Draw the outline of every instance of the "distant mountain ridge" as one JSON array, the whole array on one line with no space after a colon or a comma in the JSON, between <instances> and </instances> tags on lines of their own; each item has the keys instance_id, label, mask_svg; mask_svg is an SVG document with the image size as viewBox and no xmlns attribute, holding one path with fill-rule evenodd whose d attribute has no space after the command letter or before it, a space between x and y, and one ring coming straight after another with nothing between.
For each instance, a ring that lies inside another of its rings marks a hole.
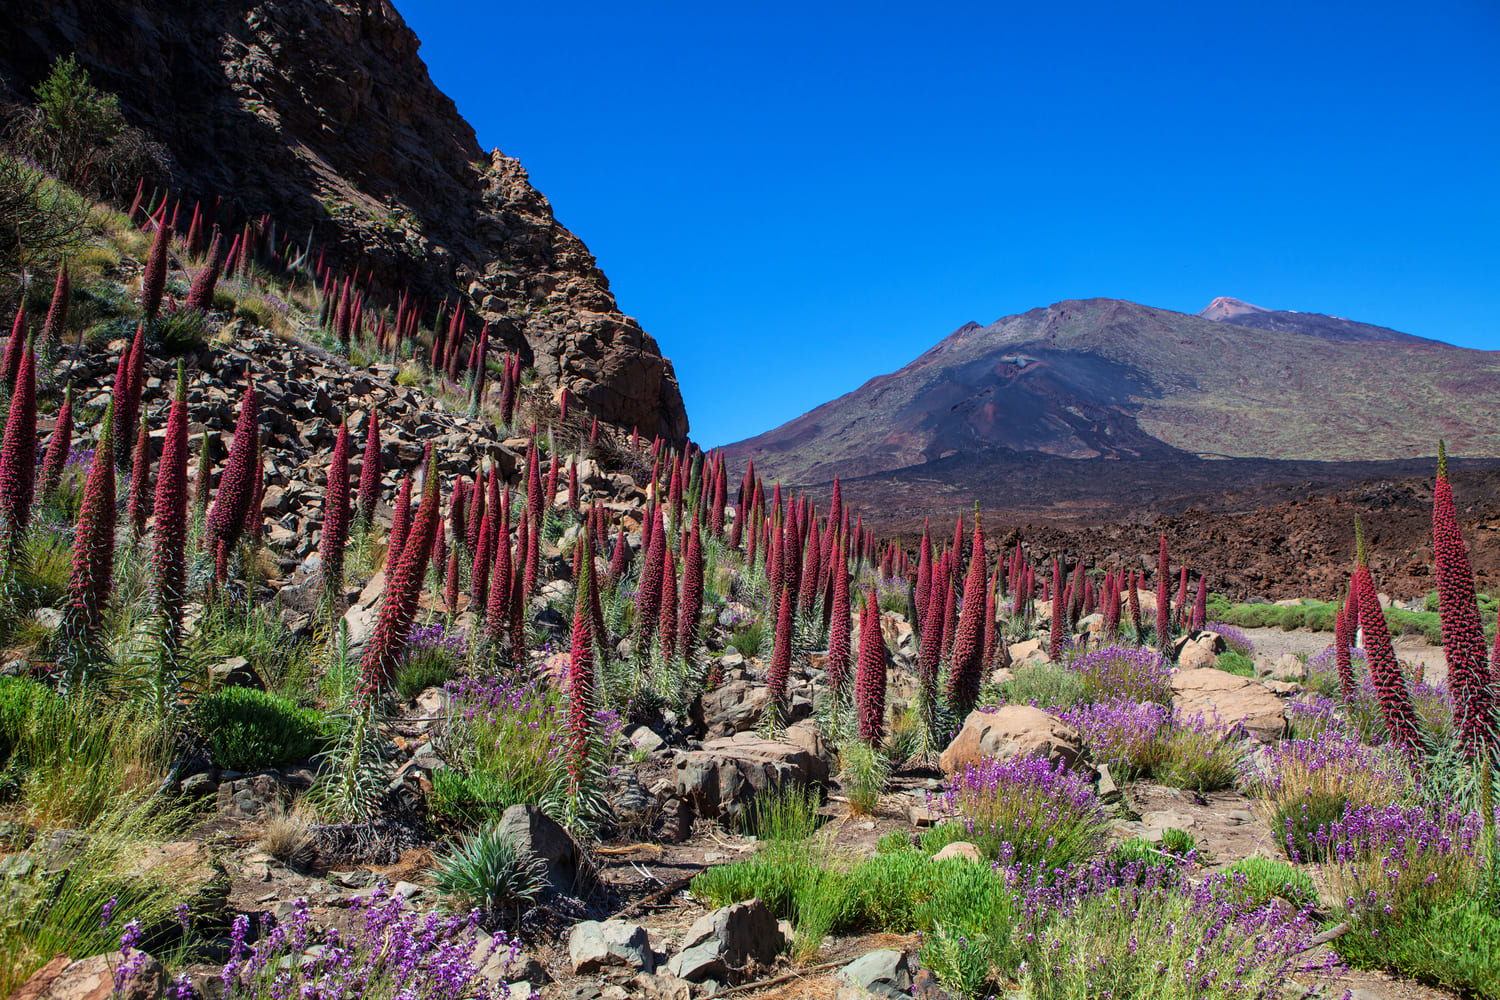
<instances>
[{"instance_id":1,"label":"distant mountain ridge","mask_svg":"<svg viewBox=\"0 0 1500 1000\"><path fill-rule=\"evenodd\" d=\"M1034 454L1074 459L1166 461L1199 457L1352 462L1404 459L1434 454L1438 437L1446 438L1452 454L1500 456L1500 426L1491 416L1500 392L1500 353L1466 349L1336 317L1262 309L1231 299L1217 299L1198 317L1112 298L1065 301L982 325L968 322L905 366L761 435L727 446L730 457L789 483L807 484L918 468L943 458ZM985 462L965 462L981 476Z\"/></svg>"}]
</instances>

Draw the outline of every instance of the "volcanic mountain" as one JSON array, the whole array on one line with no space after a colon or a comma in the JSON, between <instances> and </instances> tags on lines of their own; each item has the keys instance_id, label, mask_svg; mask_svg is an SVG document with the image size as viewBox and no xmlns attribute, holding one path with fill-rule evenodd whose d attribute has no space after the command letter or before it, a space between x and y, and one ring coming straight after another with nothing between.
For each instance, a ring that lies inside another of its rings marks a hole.
<instances>
[{"instance_id":1,"label":"volcanic mountain","mask_svg":"<svg viewBox=\"0 0 1500 1000\"><path fill-rule=\"evenodd\" d=\"M1438 438L1446 438L1451 455L1500 456L1500 427L1492 417L1500 389L1500 353L1468 349L1320 314L1273 311L1222 297L1196 316L1114 299L1070 300L998 320L986 327L970 321L908 364L762 435L728 446L729 456L783 482L808 484L884 474L897 479L930 476L961 483L1047 466L1047 458L1138 464L1100 468L1096 492L1108 494L1113 476L1158 475L1161 469L1233 459L1295 463L1304 477L1306 463L1367 463L1434 455Z\"/></svg>"}]
</instances>

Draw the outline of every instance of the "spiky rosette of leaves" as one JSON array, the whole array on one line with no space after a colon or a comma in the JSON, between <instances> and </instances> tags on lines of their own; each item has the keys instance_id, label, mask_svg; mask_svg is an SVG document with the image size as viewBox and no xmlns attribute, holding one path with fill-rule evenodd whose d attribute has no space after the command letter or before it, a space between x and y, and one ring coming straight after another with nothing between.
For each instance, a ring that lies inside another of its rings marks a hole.
<instances>
[{"instance_id":1,"label":"spiky rosette of leaves","mask_svg":"<svg viewBox=\"0 0 1500 1000\"><path fill-rule=\"evenodd\" d=\"M968 571L963 591L963 601L957 625L950 663L947 695L949 703L960 718L965 717L977 701L983 679L982 663L984 632L986 569L983 533L976 510Z\"/></svg>"},{"instance_id":2,"label":"spiky rosette of leaves","mask_svg":"<svg viewBox=\"0 0 1500 1000\"><path fill-rule=\"evenodd\" d=\"M200 269L194 279L184 302L184 309L207 311L213 300L213 296L222 265L220 255L222 236L216 229L207 255Z\"/></svg>"},{"instance_id":3,"label":"spiky rosette of leaves","mask_svg":"<svg viewBox=\"0 0 1500 1000\"><path fill-rule=\"evenodd\" d=\"M377 412L372 408L368 421L367 434L358 490L358 505L359 515L367 531L373 523L375 507L379 496L380 482L382 474L380 432Z\"/></svg>"},{"instance_id":4,"label":"spiky rosette of leaves","mask_svg":"<svg viewBox=\"0 0 1500 1000\"><path fill-rule=\"evenodd\" d=\"M110 447L113 421L113 398L106 406L101 437L84 489L75 529L72 568L69 580L69 600L62 627L65 636L82 643L90 642L101 627L111 588L114 558L115 502L115 476Z\"/></svg>"},{"instance_id":5,"label":"spiky rosette of leaves","mask_svg":"<svg viewBox=\"0 0 1500 1000\"><path fill-rule=\"evenodd\" d=\"M1165 534L1161 534L1159 548L1156 599L1156 633L1157 645L1165 655L1172 649L1169 635L1170 619L1169 586L1168 582L1169 568L1168 549Z\"/></svg>"},{"instance_id":6,"label":"spiky rosette of leaves","mask_svg":"<svg viewBox=\"0 0 1500 1000\"><path fill-rule=\"evenodd\" d=\"M883 739L886 689L886 651L880 625L880 613L873 585L869 590L861 616L859 648L855 682L855 699L858 716L858 735L861 740L872 745L877 744Z\"/></svg>"},{"instance_id":7,"label":"spiky rosette of leaves","mask_svg":"<svg viewBox=\"0 0 1500 1000\"><path fill-rule=\"evenodd\" d=\"M341 419L325 486L323 523L320 551L325 599L329 601L332 613L341 613L345 609L340 607L343 583L343 566L350 521L349 492L349 436L346 422Z\"/></svg>"},{"instance_id":8,"label":"spiky rosette of leaves","mask_svg":"<svg viewBox=\"0 0 1500 1000\"><path fill-rule=\"evenodd\" d=\"M186 592L187 493L186 474L188 457L186 392L183 365L179 360L175 395L169 413L158 467L153 529L153 564L156 605L162 620L164 644L175 649L180 638Z\"/></svg>"},{"instance_id":9,"label":"spiky rosette of leaves","mask_svg":"<svg viewBox=\"0 0 1500 1000\"><path fill-rule=\"evenodd\" d=\"M254 467L258 451L258 413L255 387L252 383L243 394L230 453L215 496L213 507L208 519L209 534L216 544L217 576L219 582L225 582L228 553L241 537L251 502L259 469Z\"/></svg>"},{"instance_id":10,"label":"spiky rosette of leaves","mask_svg":"<svg viewBox=\"0 0 1500 1000\"><path fill-rule=\"evenodd\" d=\"M53 295L42 331L42 342L50 353L49 356L54 356L61 339L65 325L70 297L70 279L65 261L59 268Z\"/></svg>"},{"instance_id":11,"label":"spiky rosette of leaves","mask_svg":"<svg viewBox=\"0 0 1500 1000\"><path fill-rule=\"evenodd\" d=\"M0 451L0 513L3 517L8 559L17 553L28 523L35 489L36 430L35 353L28 348L24 353L10 405Z\"/></svg>"},{"instance_id":12,"label":"spiky rosette of leaves","mask_svg":"<svg viewBox=\"0 0 1500 1000\"><path fill-rule=\"evenodd\" d=\"M146 414L141 413L133 456L133 462L127 513L131 528L132 540L138 540L145 532L148 504L150 456L149 447L149 424Z\"/></svg>"},{"instance_id":13,"label":"spiky rosette of leaves","mask_svg":"<svg viewBox=\"0 0 1500 1000\"><path fill-rule=\"evenodd\" d=\"M1405 678L1395 654L1374 583L1366 561L1361 530L1356 520L1356 547L1358 564L1353 586L1357 601L1359 626L1364 630L1364 647L1387 731L1393 743L1407 753L1410 759L1417 760L1423 749L1423 741Z\"/></svg>"},{"instance_id":14,"label":"spiky rosette of leaves","mask_svg":"<svg viewBox=\"0 0 1500 1000\"><path fill-rule=\"evenodd\" d=\"M411 625L416 613L434 540L441 516L441 502L436 461L432 446L428 445L424 464L425 476L420 505L394 568L388 574L384 598L376 626L363 660L364 693L369 701L389 688L404 654Z\"/></svg>"},{"instance_id":15,"label":"spiky rosette of leaves","mask_svg":"<svg viewBox=\"0 0 1500 1000\"><path fill-rule=\"evenodd\" d=\"M56 490L61 478L62 471L70 454L73 429L73 414L71 385L65 393L43 462L39 483L41 496L46 497Z\"/></svg>"},{"instance_id":16,"label":"spiky rosette of leaves","mask_svg":"<svg viewBox=\"0 0 1500 1000\"><path fill-rule=\"evenodd\" d=\"M172 233L171 224L163 224L158 226L151 246L142 279L141 298L140 302L143 315L149 319L154 319L158 314L164 291L168 263L167 255Z\"/></svg>"},{"instance_id":17,"label":"spiky rosette of leaves","mask_svg":"<svg viewBox=\"0 0 1500 1000\"><path fill-rule=\"evenodd\" d=\"M698 642L704 595L704 560L698 524L692 526L684 559L679 645L682 656L690 660L696 650Z\"/></svg>"},{"instance_id":18,"label":"spiky rosette of leaves","mask_svg":"<svg viewBox=\"0 0 1500 1000\"><path fill-rule=\"evenodd\" d=\"M402 477L398 490L393 513L391 530L388 538L387 559L387 567L392 566L399 560L411 523L411 493L412 487L411 474Z\"/></svg>"},{"instance_id":19,"label":"spiky rosette of leaves","mask_svg":"<svg viewBox=\"0 0 1500 1000\"><path fill-rule=\"evenodd\" d=\"M1459 731L1462 746L1469 755L1476 756L1494 739L1487 648L1475 593L1473 573L1463 538L1458 525L1452 489L1447 475L1445 445L1440 441L1438 473L1434 489L1433 514L1433 535L1443 646L1453 693L1454 721Z\"/></svg>"}]
</instances>

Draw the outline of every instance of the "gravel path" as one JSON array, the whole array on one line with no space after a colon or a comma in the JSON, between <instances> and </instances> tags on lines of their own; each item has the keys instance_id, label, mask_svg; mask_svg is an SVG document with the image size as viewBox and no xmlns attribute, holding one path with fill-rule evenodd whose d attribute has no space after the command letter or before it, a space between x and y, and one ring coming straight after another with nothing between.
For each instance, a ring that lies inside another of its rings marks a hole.
<instances>
[{"instance_id":1,"label":"gravel path","mask_svg":"<svg viewBox=\"0 0 1500 1000\"><path fill-rule=\"evenodd\" d=\"M1314 632L1299 628L1290 632L1275 628L1246 628L1241 629L1254 645L1256 658L1267 657L1273 660L1285 653L1312 657L1322 652L1332 643L1333 635L1329 632ZM1394 637L1393 644L1399 659L1423 664L1425 681L1431 684L1446 683L1447 673L1446 661L1441 647L1429 645L1421 635L1405 635Z\"/></svg>"}]
</instances>

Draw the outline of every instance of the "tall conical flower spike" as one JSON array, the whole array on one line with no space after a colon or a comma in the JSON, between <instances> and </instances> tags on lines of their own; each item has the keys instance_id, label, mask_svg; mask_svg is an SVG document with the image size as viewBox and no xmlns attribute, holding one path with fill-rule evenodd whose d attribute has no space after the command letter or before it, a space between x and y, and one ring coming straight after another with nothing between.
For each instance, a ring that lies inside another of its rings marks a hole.
<instances>
[{"instance_id":1,"label":"tall conical flower spike","mask_svg":"<svg viewBox=\"0 0 1500 1000\"><path fill-rule=\"evenodd\" d=\"M167 267L167 253L172 234L171 225L161 225L157 230L151 246L142 279L141 304L142 312L147 319L156 319L164 292Z\"/></svg>"},{"instance_id":2,"label":"tall conical flower spike","mask_svg":"<svg viewBox=\"0 0 1500 1000\"><path fill-rule=\"evenodd\" d=\"M1366 559L1361 527L1356 517L1356 557L1358 563L1353 587L1358 598L1359 623L1364 632L1366 653L1387 731L1393 743L1404 750L1412 761L1418 760L1424 748L1421 733L1402 671L1394 652L1384 616Z\"/></svg>"},{"instance_id":3,"label":"tall conical flower spike","mask_svg":"<svg viewBox=\"0 0 1500 1000\"><path fill-rule=\"evenodd\" d=\"M1495 740L1491 683L1487 657L1487 646L1475 593L1473 573L1458 521L1451 485L1447 476L1445 444L1440 441L1438 473L1434 489L1433 535L1443 643L1453 694L1454 719L1465 753L1475 758Z\"/></svg>"},{"instance_id":4,"label":"tall conical flower spike","mask_svg":"<svg viewBox=\"0 0 1500 1000\"><path fill-rule=\"evenodd\" d=\"M365 448L358 489L358 511L364 527L367 532L373 524L376 503L378 502L382 472L380 431L377 412L372 408L369 416Z\"/></svg>"},{"instance_id":5,"label":"tall conical flower spike","mask_svg":"<svg viewBox=\"0 0 1500 1000\"><path fill-rule=\"evenodd\" d=\"M168 417L163 444L163 450L158 466L153 525L153 564L157 610L162 620L163 640L168 649L175 649L180 639L186 592L187 495L186 476L188 458L186 393L183 363L179 360L175 395Z\"/></svg>"},{"instance_id":6,"label":"tall conical flower spike","mask_svg":"<svg viewBox=\"0 0 1500 1000\"><path fill-rule=\"evenodd\" d=\"M855 699L858 711L858 735L861 740L873 746L883 739L886 686L886 651L881 629L881 617L873 585L867 594L865 606L862 613L855 687Z\"/></svg>"},{"instance_id":7,"label":"tall conical flower spike","mask_svg":"<svg viewBox=\"0 0 1500 1000\"><path fill-rule=\"evenodd\" d=\"M242 534L255 487L254 477L260 473L255 465L258 454L258 413L255 389L252 383L243 395L231 449L208 520L209 533L216 546L216 578L221 583L227 579L227 557Z\"/></svg>"},{"instance_id":8,"label":"tall conical flower spike","mask_svg":"<svg viewBox=\"0 0 1500 1000\"><path fill-rule=\"evenodd\" d=\"M350 520L349 497L349 436L346 422L341 419L329 468L325 488L322 536L320 542L320 556L322 564L324 593L331 613L341 615L346 609L343 605L343 567Z\"/></svg>"},{"instance_id":9,"label":"tall conical flower spike","mask_svg":"<svg viewBox=\"0 0 1500 1000\"><path fill-rule=\"evenodd\" d=\"M59 483L70 452L73 429L73 414L71 385L66 390L53 432L50 437L47 451L44 459L39 483L41 496L45 498L55 491Z\"/></svg>"},{"instance_id":10,"label":"tall conical flower spike","mask_svg":"<svg viewBox=\"0 0 1500 1000\"><path fill-rule=\"evenodd\" d=\"M150 458L149 425L146 413L141 413L139 423L139 428L133 453L133 464L127 513L131 528L133 544L144 534L148 515L148 501Z\"/></svg>"},{"instance_id":11,"label":"tall conical flower spike","mask_svg":"<svg viewBox=\"0 0 1500 1000\"><path fill-rule=\"evenodd\" d=\"M69 581L69 604L65 612L62 629L64 635L79 642L89 642L101 627L112 583L115 517L115 481L111 439L113 419L113 397L106 406L101 435L84 489L75 530L72 569Z\"/></svg>"},{"instance_id":12,"label":"tall conical flower spike","mask_svg":"<svg viewBox=\"0 0 1500 1000\"><path fill-rule=\"evenodd\" d=\"M410 473L403 477L399 486L392 519L392 527L388 538L387 567L392 568L398 562L411 522L411 502L412 478Z\"/></svg>"},{"instance_id":13,"label":"tall conical flower spike","mask_svg":"<svg viewBox=\"0 0 1500 1000\"><path fill-rule=\"evenodd\" d=\"M411 625L417 609L435 536L441 520L441 502L436 458L429 444L425 464L425 477L420 505L395 566L389 573L381 611L362 664L365 694L369 700L390 686L405 650Z\"/></svg>"},{"instance_id":14,"label":"tall conical flower spike","mask_svg":"<svg viewBox=\"0 0 1500 1000\"><path fill-rule=\"evenodd\" d=\"M983 679L982 657L984 633L986 566L983 535L976 505L975 520L968 572L963 592L963 607L958 621L949 673L948 700L958 717L966 717L978 699Z\"/></svg>"},{"instance_id":15,"label":"tall conical flower spike","mask_svg":"<svg viewBox=\"0 0 1500 1000\"><path fill-rule=\"evenodd\" d=\"M17 555L28 524L35 491L36 429L35 376L35 355L28 347L24 353L6 421L3 443L0 447L0 513L3 517L8 561Z\"/></svg>"}]
</instances>

